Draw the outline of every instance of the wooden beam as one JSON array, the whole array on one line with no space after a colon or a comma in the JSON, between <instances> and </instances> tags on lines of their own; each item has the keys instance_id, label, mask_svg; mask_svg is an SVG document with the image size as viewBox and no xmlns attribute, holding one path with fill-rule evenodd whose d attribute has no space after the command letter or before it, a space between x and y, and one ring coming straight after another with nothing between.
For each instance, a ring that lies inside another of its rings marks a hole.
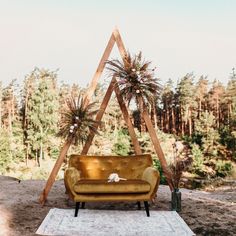
<instances>
[{"instance_id":1,"label":"wooden beam","mask_svg":"<svg viewBox=\"0 0 236 236\"><path fill-rule=\"evenodd\" d=\"M136 136L133 125L130 118L128 110L124 101L120 93L120 90L118 86L114 86L114 90L116 94L117 99L121 110L125 121L128 128L128 129L132 142L134 146L135 154L140 155L138 154L142 154L141 148L140 147L139 142ZM116 79L115 82L117 83Z\"/></svg>"},{"instance_id":2,"label":"wooden beam","mask_svg":"<svg viewBox=\"0 0 236 236\"><path fill-rule=\"evenodd\" d=\"M127 52L124 45L123 41L119 32L118 29L115 29L113 32L113 34L115 38L116 43L122 58L124 61L125 56L126 58Z\"/></svg>"},{"instance_id":3,"label":"wooden beam","mask_svg":"<svg viewBox=\"0 0 236 236\"><path fill-rule=\"evenodd\" d=\"M48 179L44 189L41 194L39 198L39 202L43 205L44 205L47 199L48 194L52 186L55 181L57 175L66 156L68 150L71 144L71 141L66 141L61 150L60 154Z\"/></svg>"},{"instance_id":4,"label":"wooden beam","mask_svg":"<svg viewBox=\"0 0 236 236\"><path fill-rule=\"evenodd\" d=\"M101 104L98 112L95 119L96 121L100 122L102 118L109 101L111 97L113 91L115 80L116 79L112 79L105 95ZM86 155L87 154L90 147L92 143L93 139L95 135L95 133L94 132L90 132L89 136L85 144L81 153L82 155ZM95 126L96 130L99 126L99 123L98 122Z\"/></svg>"},{"instance_id":5,"label":"wooden beam","mask_svg":"<svg viewBox=\"0 0 236 236\"><path fill-rule=\"evenodd\" d=\"M96 88L99 78L100 78L103 71L105 67L105 63L108 59L115 43L115 38L113 33L112 33L102 57L100 61L96 71L94 75L87 91L85 95L86 103L88 104Z\"/></svg>"},{"instance_id":6,"label":"wooden beam","mask_svg":"<svg viewBox=\"0 0 236 236\"><path fill-rule=\"evenodd\" d=\"M123 62L127 53L125 47L119 32L116 28L112 34L105 50L95 73L88 89L85 95L85 103L88 104L96 88L99 79L105 67L105 63L108 59L115 43L117 44L120 53L123 60ZM165 175L172 191L173 186L171 183L171 173L168 168L165 158L155 131L146 109L144 107L144 119L148 129L150 136L159 159ZM39 201L42 204L44 204L47 198L49 192L54 182L64 160L69 148L71 144L71 141L66 141L61 150L60 154L48 179L45 187L40 196ZM120 94L119 87L115 88L116 95L122 111L125 120L128 126L128 128L135 150L136 154L142 153L133 128L133 126L129 116L128 110ZM114 88L115 79L112 79L108 89L101 105L98 113L96 117L96 121L101 121L103 115L107 106L112 93ZM85 145L83 149L82 154L87 154L88 151L94 137L94 133L90 133L88 140Z\"/></svg>"},{"instance_id":7,"label":"wooden beam","mask_svg":"<svg viewBox=\"0 0 236 236\"><path fill-rule=\"evenodd\" d=\"M124 61L124 59L127 54L123 41L118 30L119 29L114 29L112 34L109 40L106 48L100 61L96 71L93 77L89 87L86 93L85 98L88 104L95 90L99 79L105 67L105 63L108 59L115 43L116 43L122 58Z\"/></svg>"},{"instance_id":8,"label":"wooden beam","mask_svg":"<svg viewBox=\"0 0 236 236\"><path fill-rule=\"evenodd\" d=\"M145 107L144 106L143 113L143 117L145 121L148 131L154 147L156 153L160 161L161 167L162 165L163 172L166 177L168 184L171 190L175 189L174 188L172 181L172 174L169 169L163 152L158 138L155 130L152 123L148 113Z\"/></svg>"},{"instance_id":9,"label":"wooden beam","mask_svg":"<svg viewBox=\"0 0 236 236\"><path fill-rule=\"evenodd\" d=\"M153 125L149 117L149 115L146 109L147 108L144 108L143 115L145 122L149 132L150 137L154 146L154 148L160 161L160 163L163 169L163 172L167 179L167 181L171 190L174 188L171 179L172 181L172 173L169 171L167 163L158 138L156 134L155 130L153 127ZM116 28L113 32L119 51L124 62L124 59L127 54L123 41L119 32Z\"/></svg>"},{"instance_id":10,"label":"wooden beam","mask_svg":"<svg viewBox=\"0 0 236 236\"><path fill-rule=\"evenodd\" d=\"M108 60L109 57L114 45L116 41L115 38L114 33L112 33L102 57L100 61L96 71L93 77L89 87L85 95L85 104L88 104L96 88L99 79L104 69L106 60ZM71 144L70 142L66 142L61 150L60 154L49 177L46 184L44 189L39 198L39 203L44 204L47 198L49 192L53 184L63 162L67 152Z\"/></svg>"}]
</instances>

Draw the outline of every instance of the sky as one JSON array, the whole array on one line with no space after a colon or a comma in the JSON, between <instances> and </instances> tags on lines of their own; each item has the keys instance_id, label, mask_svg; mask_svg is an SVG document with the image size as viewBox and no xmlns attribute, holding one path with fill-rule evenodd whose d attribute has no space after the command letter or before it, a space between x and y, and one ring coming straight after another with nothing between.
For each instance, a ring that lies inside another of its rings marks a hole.
<instances>
[{"instance_id":1,"label":"sky","mask_svg":"<svg viewBox=\"0 0 236 236\"><path fill-rule=\"evenodd\" d=\"M157 67L155 76L159 78L162 84L170 78L175 82L187 73L193 72L197 79L202 75L208 76L209 81L216 79L226 84L233 67L236 67L236 1L232 0L123 0L116 1L110 0L0 0L0 79L5 86L14 78L20 83L35 67L48 69L53 71L58 70L58 82L63 81L70 84L77 83L84 88L90 83L112 32L114 28L118 27L126 48L132 54L142 51L144 56L148 61L152 61L152 66ZM120 58L116 45L109 59Z\"/></svg>"}]
</instances>

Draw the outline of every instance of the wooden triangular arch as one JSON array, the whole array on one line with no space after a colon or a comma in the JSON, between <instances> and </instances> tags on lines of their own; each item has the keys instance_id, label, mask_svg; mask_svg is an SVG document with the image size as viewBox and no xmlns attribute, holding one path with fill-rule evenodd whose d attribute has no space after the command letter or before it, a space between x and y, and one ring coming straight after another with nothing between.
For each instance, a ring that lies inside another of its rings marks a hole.
<instances>
[{"instance_id":1,"label":"wooden triangular arch","mask_svg":"<svg viewBox=\"0 0 236 236\"><path fill-rule=\"evenodd\" d=\"M142 154L141 149L137 138L125 103L121 95L118 86L114 86L116 82L116 78L113 77L107 90L103 100L96 116L96 121L101 121L103 115L110 99L113 91L115 92L119 105L123 114L124 119L127 125L131 140L134 146L134 150L136 154ZM115 43L117 44L120 53L123 61L127 53L120 35L118 29L115 29L112 34L95 73L85 96L86 102L88 104L97 86L98 81L105 67L105 63L108 59ZM155 131L147 111L144 106L143 111L143 117L145 122L152 141L153 145L161 164L163 171L171 190L173 190L173 185L171 179L172 175L168 168L166 160ZM49 192L52 186L64 160L71 143L70 141L66 141L61 150L60 154L48 179L44 189L41 194L39 200L40 204L44 204L47 198ZM95 133L91 132L82 150L81 154L86 155L92 143Z\"/></svg>"}]
</instances>

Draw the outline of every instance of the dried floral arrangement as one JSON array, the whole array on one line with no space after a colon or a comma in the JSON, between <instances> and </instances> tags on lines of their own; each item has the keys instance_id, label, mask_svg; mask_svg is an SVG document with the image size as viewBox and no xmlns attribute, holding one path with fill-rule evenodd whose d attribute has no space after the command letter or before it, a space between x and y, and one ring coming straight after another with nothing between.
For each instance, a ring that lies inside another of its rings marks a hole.
<instances>
[{"instance_id":1,"label":"dried floral arrangement","mask_svg":"<svg viewBox=\"0 0 236 236\"><path fill-rule=\"evenodd\" d=\"M105 67L112 73L109 75L116 77L117 81L116 85L120 87L121 94L128 103L129 104L131 100L135 101L138 106L140 99L138 98L142 98L142 102L145 104L152 102L154 98L160 94L161 87L158 82L158 80L154 77L154 73L155 69L150 69L151 62L145 61L142 57L142 53L140 52L132 57L129 52L126 57L121 61L117 59L106 62L107 66Z\"/></svg>"},{"instance_id":2,"label":"dried floral arrangement","mask_svg":"<svg viewBox=\"0 0 236 236\"><path fill-rule=\"evenodd\" d=\"M182 143L178 141L173 144L173 161L169 166L170 169L172 173L172 177L171 181L174 187L174 189L178 189L179 187L180 180L183 172L187 170L192 164L193 160L191 154L190 155L190 150L187 146L182 144Z\"/></svg>"},{"instance_id":3,"label":"dried floral arrangement","mask_svg":"<svg viewBox=\"0 0 236 236\"><path fill-rule=\"evenodd\" d=\"M96 126L99 123L93 119L94 115L98 112L94 108L95 103L86 104L84 99L81 93L80 93L77 99L75 97L71 97L66 100L66 102L68 109L63 113L62 118L60 124L60 128L58 133L57 136L61 137L70 141L74 144L76 145L79 143L84 143L87 139L90 132L88 131L91 131L95 133L98 133Z\"/></svg>"}]
</instances>

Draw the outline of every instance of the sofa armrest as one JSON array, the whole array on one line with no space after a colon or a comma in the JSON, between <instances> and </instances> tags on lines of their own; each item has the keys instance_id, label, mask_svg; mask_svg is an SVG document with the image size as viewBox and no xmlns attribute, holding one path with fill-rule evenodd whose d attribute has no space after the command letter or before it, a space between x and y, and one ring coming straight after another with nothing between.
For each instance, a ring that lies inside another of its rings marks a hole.
<instances>
[{"instance_id":1,"label":"sofa armrest","mask_svg":"<svg viewBox=\"0 0 236 236\"><path fill-rule=\"evenodd\" d=\"M154 198L155 195L159 185L160 181L160 175L159 171L152 167L147 167L144 171L142 176L142 180L144 180L148 182L150 184L151 188L150 193L149 191L150 197L150 198Z\"/></svg>"},{"instance_id":2,"label":"sofa armrest","mask_svg":"<svg viewBox=\"0 0 236 236\"><path fill-rule=\"evenodd\" d=\"M80 173L77 169L73 167L70 167L66 169L64 175L64 181L66 189L66 191L72 199L75 195L77 194L74 191L74 186L77 182L78 181L80 180Z\"/></svg>"}]
</instances>

